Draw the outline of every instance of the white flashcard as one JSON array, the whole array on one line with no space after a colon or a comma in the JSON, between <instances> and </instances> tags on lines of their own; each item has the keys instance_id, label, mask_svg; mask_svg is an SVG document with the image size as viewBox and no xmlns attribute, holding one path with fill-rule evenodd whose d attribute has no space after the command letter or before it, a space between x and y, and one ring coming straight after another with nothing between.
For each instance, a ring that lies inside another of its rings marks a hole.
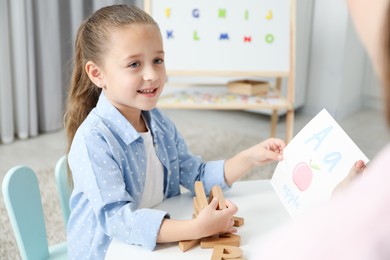
<instances>
[{"instance_id":1,"label":"white flashcard","mask_svg":"<svg viewBox=\"0 0 390 260\"><path fill-rule=\"evenodd\" d=\"M335 187L347 176L354 163L358 160L362 160L367 163L368 159L324 108L293 138L283 151L283 161L279 162L272 177L271 183L282 202L292 217L295 217L308 210L329 200Z\"/></svg>"}]
</instances>

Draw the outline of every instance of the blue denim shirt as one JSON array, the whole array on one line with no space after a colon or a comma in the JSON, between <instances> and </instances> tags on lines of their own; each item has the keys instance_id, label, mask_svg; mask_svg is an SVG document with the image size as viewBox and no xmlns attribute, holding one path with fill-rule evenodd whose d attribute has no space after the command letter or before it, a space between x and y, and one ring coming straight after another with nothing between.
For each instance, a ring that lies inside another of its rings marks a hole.
<instances>
[{"instance_id":1,"label":"blue denim shirt","mask_svg":"<svg viewBox=\"0 0 390 260\"><path fill-rule=\"evenodd\" d=\"M70 259L103 259L110 242L114 238L125 243L140 245L149 250L153 250L156 245L157 236L163 219L169 216L168 212L152 209L138 209L143 194L147 161L142 137L125 118L105 97L102 93L96 106L77 130L68 157L68 162L74 179L74 189L70 199L71 214L68 223L67 229L68 253ZM147 112L142 112L152 134L154 146L158 157L164 167L164 199L180 194L180 184L194 193L194 182L199 180L203 182L207 194L214 185L219 185L224 189L229 188L224 180L223 161L211 161L206 163L189 152L183 139L172 122L157 109Z\"/></svg>"}]
</instances>

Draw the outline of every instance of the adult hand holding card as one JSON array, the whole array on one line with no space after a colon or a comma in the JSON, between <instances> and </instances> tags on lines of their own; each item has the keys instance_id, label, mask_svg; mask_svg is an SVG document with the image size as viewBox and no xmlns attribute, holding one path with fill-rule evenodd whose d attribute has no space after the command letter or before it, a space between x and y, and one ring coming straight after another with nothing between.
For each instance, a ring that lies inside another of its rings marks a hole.
<instances>
[{"instance_id":1,"label":"adult hand holding card","mask_svg":"<svg viewBox=\"0 0 390 260\"><path fill-rule=\"evenodd\" d=\"M324 108L320 113L315 116L290 142L283 151L284 160L278 163L272 178L271 183L283 204L293 218L310 209L329 200L335 187L347 176L353 164L358 160L363 160L366 164L369 160L360 150L326 110Z\"/></svg>"}]
</instances>

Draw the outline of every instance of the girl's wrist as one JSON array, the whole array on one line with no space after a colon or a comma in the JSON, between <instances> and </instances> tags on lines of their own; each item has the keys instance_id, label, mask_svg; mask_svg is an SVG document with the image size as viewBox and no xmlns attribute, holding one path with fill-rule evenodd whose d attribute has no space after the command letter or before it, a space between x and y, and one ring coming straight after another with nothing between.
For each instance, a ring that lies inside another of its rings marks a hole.
<instances>
[{"instance_id":1,"label":"girl's wrist","mask_svg":"<svg viewBox=\"0 0 390 260\"><path fill-rule=\"evenodd\" d=\"M203 230L203 227L200 222L198 218L195 218L190 221L192 222L191 224L193 237L195 239L199 239L203 237L204 237L202 230Z\"/></svg>"},{"instance_id":2,"label":"girl's wrist","mask_svg":"<svg viewBox=\"0 0 390 260\"><path fill-rule=\"evenodd\" d=\"M242 152L242 165L247 165L248 168L251 169L256 166L256 161L252 153L251 149L247 149Z\"/></svg>"}]
</instances>

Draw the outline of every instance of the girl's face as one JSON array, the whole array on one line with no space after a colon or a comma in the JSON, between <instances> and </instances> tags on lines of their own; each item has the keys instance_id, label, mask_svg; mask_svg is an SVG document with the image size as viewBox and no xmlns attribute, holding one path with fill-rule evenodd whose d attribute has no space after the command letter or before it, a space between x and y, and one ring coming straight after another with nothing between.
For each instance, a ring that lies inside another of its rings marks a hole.
<instances>
[{"instance_id":1,"label":"girl's face","mask_svg":"<svg viewBox=\"0 0 390 260\"><path fill-rule=\"evenodd\" d=\"M118 29L114 29L111 33L106 47L106 51L103 57L103 63L100 69L100 74L101 80L100 85L103 89L105 95L110 102L127 118L135 113L139 115L140 110L150 110L154 108L163 89L166 79L166 74L164 62L164 55L162 39L159 29L155 25L133 24Z\"/></svg>"}]
</instances>

